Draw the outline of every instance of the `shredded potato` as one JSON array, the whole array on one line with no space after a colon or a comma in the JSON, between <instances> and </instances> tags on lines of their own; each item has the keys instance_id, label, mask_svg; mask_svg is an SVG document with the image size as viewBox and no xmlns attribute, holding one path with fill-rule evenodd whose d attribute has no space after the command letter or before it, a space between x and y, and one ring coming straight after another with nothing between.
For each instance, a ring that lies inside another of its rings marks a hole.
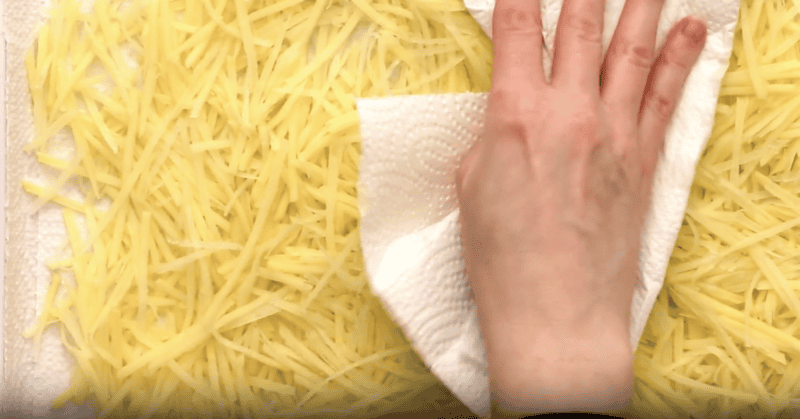
<instances>
[{"instance_id":1,"label":"shredded potato","mask_svg":"<svg viewBox=\"0 0 800 419\"><path fill-rule=\"evenodd\" d=\"M683 225L669 266L663 290L652 313L636 355L636 389L634 403L638 411L660 417L771 417L800 403L800 245L800 163L796 162L800 151L800 6L796 1L743 0L729 69L722 83L716 125L698 168Z\"/></svg>"},{"instance_id":2,"label":"shredded potato","mask_svg":"<svg viewBox=\"0 0 800 419\"><path fill-rule=\"evenodd\" d=\"M356 189L360 144L355 98L395 94L488 91L491 75L491 44L459 1L399 0L96 0L88 10L75 0L57 1L26 60L37 133L26 149L59 174L52 185L32 179L22 185L44 205L59 204L68 233L63 252L51 260L52 281L39 322L26 335L37 338L48 325L60 328L64 344L77 362L71 388L53 403L57 407L69 400L95 402L102 417L126 414L251 416L331 411L373 413L394 409L437 383L367 287L359 245ZM66 133L73 140L73 160L53 151L52 136Z\"/></svg>"},{"instance_id":3,"label":"shredded potato","mask_svg":"<svg viewBox=\"0 0 800 419\"><path fill-rule=\"evenodd\" d=\"M51 259L52 279L39 323L27 332L33 338L54 324L77 363L71 388L55 402L95 400L102 416L163 414L193 416L198 410L224 416L275 415L328 411L374 413L396 408L436 382L367 288L358 242L357 177L359 142L354 97L489 90L491 71L490 44L458 0L170 0L97 0L89 11L70 0L58 1L26 61L37 133L28 146L41 164L59 173L52 185L28 180L22 186L42 204L61 206L68 235L63 253ZM773 416L800 403L800 166L800 7L793 1L743 0L730 68L722 83L715 128L697 171L684 223L659 297L636 354L635 414L660 417ZM74 140L74 159L54 152L51 138L65 132Z\"/></svg>"}]
</instances>

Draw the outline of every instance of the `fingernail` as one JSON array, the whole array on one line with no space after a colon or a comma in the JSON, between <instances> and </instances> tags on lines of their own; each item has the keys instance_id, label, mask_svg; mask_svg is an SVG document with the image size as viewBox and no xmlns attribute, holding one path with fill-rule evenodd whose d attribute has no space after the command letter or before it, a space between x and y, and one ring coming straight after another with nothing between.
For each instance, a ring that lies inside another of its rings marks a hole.
<instances>
[{"instance_id":1,"label":"fingernail","mask_svg":"<svg viewBox=\"0 0 800 419\"><path fill-rule=\"evenodd\" d=\"M692 18L683 28L682 33L689 38L692 42L696 44L700 44L705 39L707 30L705 25L701 22Z\"/></svg>"}]
</instances>

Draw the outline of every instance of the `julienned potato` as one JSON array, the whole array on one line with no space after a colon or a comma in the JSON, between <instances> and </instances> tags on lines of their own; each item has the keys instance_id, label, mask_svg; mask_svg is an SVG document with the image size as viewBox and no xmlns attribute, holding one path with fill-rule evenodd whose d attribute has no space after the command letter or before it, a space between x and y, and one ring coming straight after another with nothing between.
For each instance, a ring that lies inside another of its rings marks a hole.
<instances>
[{"instance_id":1,"label":"julienned potato","mask_svg":"<svg viewBox=\"0 0 800 419\"><path fill-rule=\"evenodd\" d=\"M105 416L125 412L191 415L199 410L226 415L327 410L377 412L398 408L436 382L367 288L358 244L357 173L359 139L354 97L489 90L492 46L458 1L374 0L319 2L308 0L260 1L176 0L168 2L98 0L88 14L71 1L58 1L26 59L37 135L27 147L45 165L61 172L53 186L24 182L26 191L61 206L69 235L66 252L51 259L53 279L39 324L28 332L33 337L54 324L77 362L72 387L54 403L93 398ZM663 416L725 414L743 409L765 416L799 398L800 361L797 230L800 225L799 141L800 24L793 1L744 0L730 68L723 82L716 126L698 170L684 223L661 294L636 356L636 410ZM65 133L72 136L76 160L62 160L47 146L51 137ZM110 208L95 205L110 199Z\"/></svg>"},{"instance_id":2,"label":"julienned potato","mask_svg":"<svg viewBox=\"0 0 800 419\"><path fill-rule=\"evenodd\" d=\"M796 405L800 397L800 333L800 297L800 269L797 237L800 230L800 168L796 160L800 147L800 71L797 2L743 1L728 72L722 81L715 128L699 164L684 220L666 276L664 289L659 297L638 350L636 361L636 409L662 417L733 417L735 412L745 417L774 417L777 412Z\"/></svg>"},{"instance_id":3,"label":"julienned potato","mask_svg":"<svg viewBox=\"0 0 800 419\"><path fill-rule=\"evenodd\" d=\"M52 258L53 279L40 322L28 334L37 337L50 324L62 330L63 343L77 361L71 388L53 403L58 406L70 399L95 402L103 415L136 414L240 416L333 410L361 415L402 408L438 384L367 287L358 237L357 177L360 146L355 98L410 93L487 91L491 82L491 44L459 1L264 1L252 0L96 1L92 10L82 11L78 1L57 1L26 59L37 135L28 146L42 164L60 171L54 184L23 183L28 192L61 205L69 237L66 251ZM71 135L76 160L65 160L48 145L53 135Z\"/></svg>"}]
</instances>

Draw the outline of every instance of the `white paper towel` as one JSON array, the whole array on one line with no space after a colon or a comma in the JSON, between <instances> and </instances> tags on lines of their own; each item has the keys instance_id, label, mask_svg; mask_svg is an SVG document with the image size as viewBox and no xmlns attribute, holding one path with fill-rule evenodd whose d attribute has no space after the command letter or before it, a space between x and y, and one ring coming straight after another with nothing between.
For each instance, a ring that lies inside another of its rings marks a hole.
<instances>
[{"instance_id":1,"label":"white paper towel","mask_svg":"<svg viewBox=\"0 0 800 419\"><path fill-rule=\"evenodd\" d=\"M23 60L34 39L35 32L44 19L51 0L3 0L3 21L12 23L5 26L5 86L6 99L4 103L6 120L5 141L5 237L4 301L3 324L4 338L0 345L4 360L0 402L0 417L12 416L31 417L89 417L90 411L70 405L58 412L50 412L51 402L69 386L73 364L72 359L61 344L58 330L50 328L43 337L40 353L35 352L33 342L23 337L22 332L34 324L40 312L50 279L50 274L44 263L63 242L65 232L59 208L49 205L34 213L34 199L20 188L21 179L46 179L49 175L32 155L24 152L23 148L32 138L34 130L31 109L31 99Z\"/></svg>"},{"instance_id":2,"label":"white paper towel","mask_svg":"<svg viewBox=\"0 0 800 419\"><path fill-rule=\"evenodd\" d=\"M487 96L483 94L452 94L396 97L358 100L358 108L361 120L362 156L359 185L362 245L371 286L431 369L456 396L478 415L486 415L491 407L486 360L475 307L464 270L458 223L458 210L455 186L455 173L463 155L482 135ZM727 67L738 16L738 0L667 0L659 23L658 46L662 45L672 24L690 14L705 19L708 25L708 37L705 49L688 80L672 124L667 133L664 154L656 173L652 206L646 221L640 255L640 275L632 305L631 343L636 346L663 281L669 257L682 222L695 167L713 126L720 82ZM545 69L549 72L551 51L562 0L542 0L543 27L546 46ZM494 0L467 0L465 5L489 35ZM607 1L604 39L607 46L620 15L625 0Z\"/></svg>"}]
</instances>

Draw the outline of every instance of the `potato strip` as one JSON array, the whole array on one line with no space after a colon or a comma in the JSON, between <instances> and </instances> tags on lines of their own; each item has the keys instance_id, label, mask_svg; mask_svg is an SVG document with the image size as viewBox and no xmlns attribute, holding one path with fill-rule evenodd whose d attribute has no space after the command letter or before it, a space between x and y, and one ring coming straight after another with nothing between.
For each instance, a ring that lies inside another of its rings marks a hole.
<instances>
[{"instance_id":1,"label":"potato strip","mask_svg":"<svg viewBox=\"0 0 800 419\"><path fill-rule=\"evenodd\" d=\"M797 382L800 370L800 250L800 167L797 163L800 140L797 87L800 83L800 18L797 1L743 0L729 69L723 80L714 130L698 166L685 217L665 279L665 283L637 350L635 405L638 412L655 412L672 417L775 417L780 411L797 407L800 391ZM667 330L663 325L675 323L675 327Z\"/></svg>"},{"instance_id":2,"label":"potato strip","mask_svg":"<svg viewBox=\"0 0 800 419\"><path fill-rule=\"evenodd\" d=\"M84 9L74 0L56 2L26 59L37 131L27 148L57 177L51 184L30 178L21 186L42 202L61 206L69 236L67 253L52 257L52 280L40 319L26 334L38 340L45 327L57 327L76 362L73 384L54 404L95 399L100 417L116 417L122 414L194 417L204 415L259 417L336 411L359 415L409 408L403 403L432 388L446 395L368 288L359 243L356 183L360 150L356 98L408 93L487 92L491 73L491 43L458 0L441 0L442 7L432 8L428 0L97 0ZM73 139L74 159L65 159L53 146L56 135ZM463 21L455 39L449 24Z\"/></svg>"}]
</instances>

